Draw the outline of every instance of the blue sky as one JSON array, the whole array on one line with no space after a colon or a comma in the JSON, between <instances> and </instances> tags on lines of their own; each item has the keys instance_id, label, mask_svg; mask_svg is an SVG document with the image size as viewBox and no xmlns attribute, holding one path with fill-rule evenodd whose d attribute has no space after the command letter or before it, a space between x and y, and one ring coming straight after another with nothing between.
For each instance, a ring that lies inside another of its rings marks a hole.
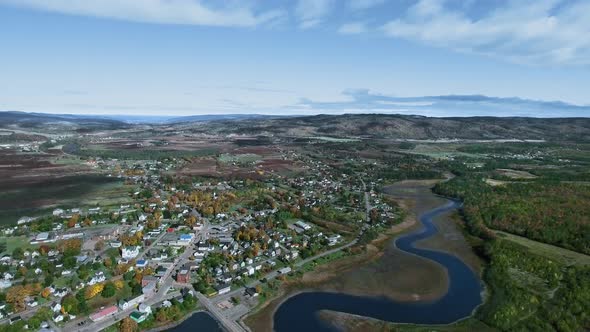
<instances>
[{"instance_id":1,"label":"blue sky","mask_svg":"<svg viewBox=\"0 0 590 332\"><path fill-rule=\"evenodd\" d=\"M280 1L246 0L0 0L0 109L55 113L185 115L193 114L243 113L294 114L369 112L408 113L440 116L483 115L590 116L590 67L590 0L505 0L483 1L465 0L302 0ZM483 95L500 98L471 98L463 95ZM451 99L433 97L455 94ZM557 100L565 103L543 103Z\"/></svg>"}]
</instances>

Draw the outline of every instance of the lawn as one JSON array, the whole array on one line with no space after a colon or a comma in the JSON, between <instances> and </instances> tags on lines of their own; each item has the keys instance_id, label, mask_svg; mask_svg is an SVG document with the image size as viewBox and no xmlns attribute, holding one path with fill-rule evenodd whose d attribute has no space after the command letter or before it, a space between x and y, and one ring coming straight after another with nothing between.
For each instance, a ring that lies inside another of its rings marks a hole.
<instances>
[{"instance_id":1,"label":"lawn","mask_svg":"<svg viewBox=\"0 0 590 332\"><path fill-rule=\"evenodd\" d=\"M13 237L0 237L0 249L3 249L2 254L11 254L15 248L19 247L25 249L36 247L36 245L31 245L28 237L24 236L17 236Z\"/></svg>"},{"instance_id":2,"label":"lawn","mask_svg":"<svg viewBox=\"0 0 590 332\"><path fill-rule=\"evenodd\" d=\"M542 256L562 263L566 265L590 265L590 256L552 245L539 242L501 231L496 231L499 237L517 243L526 247L532 252Z\"/></svg>"}]
</instances>

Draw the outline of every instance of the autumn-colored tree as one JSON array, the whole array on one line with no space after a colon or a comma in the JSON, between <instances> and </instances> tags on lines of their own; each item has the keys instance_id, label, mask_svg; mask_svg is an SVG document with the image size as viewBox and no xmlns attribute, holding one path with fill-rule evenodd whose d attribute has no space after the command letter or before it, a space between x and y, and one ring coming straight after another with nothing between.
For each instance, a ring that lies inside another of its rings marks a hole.
<instances>
[{"instance_id":1,"label":"autumn-colored tree","mask_svg":"<svg viewBox=\"0 0 590 332\"><path fill-rule=\"evenodd\" d=\"M138 324L132 319L128 317L127 317L123 319L119 325L119 331L122 332L135 332L139 331Z\"/></svg>"},{"instance_id":2,"label":"autumn-colored tree","mask_svg":"<svg viewBox=\"0 0 590 332\"><path fill-rule=\"evenodd\" d=\"M40 245L39 249L39 253L44 256L49 252L50 248L48 245L43 244L41 245Z\"/></svg>"},{"instance_id":3,"label":"autumn-colored tree","mask_svg":"<svg viewBox=\"0 0 590 332\"><path fill-rule=\"evenodd\" d=\"M116 280L114 283L116 289L119 290L123 289L125 285L125 282L123 280L119 279L120 280Z\"/></svg>"},{"instance_id":4,"label":"autumn-colored tree","mask_svg":"<svg viewBox=\"0 0 590 332\"><path fill-rule=\"evenodd\" d=\"M6 294L6 302L13 305L16 312L21 311L25 309L25 298L28 296L37 295L41 290L41 285L38 283L32 283L34 284L20 285L14 286L9 289Z\"/></svg>"},{"instance_id":5,"label":"autumn-colored tree","mask_svg":"<svg viewBox=\"0 0 590 332\"><path fill-rule=\"evenodd\" d=\"M74 214L68 221L67 226L70 228L74 227L79 220L80 216L79 214Z\"/></svg>"},{"instance_id":6,"label":"autumn-colored tree","mask_svg":"<svg viewBox=\"0 0 590 332\"><path fill-rule=\"evenodd\" d=\"M157 311L156 316L156 320L159 322L164 322L168 321L168 318L167 313L165 308L161 308L161 309Z\"/></svg>"},{"instance_id":7,"label":"autumn-colored tree","mask_svg":"<svg viewBox=\"0 0 590 332\"><path fill-rule=\"evenodd\" d=\"M49 288L47 287L43 289L40 295L44 298L48 298L49 297L51 293Z\"/></svg>"},{"instance_id":8,"label":"autumn-colored tree","mask_svg":"<svg viewBox=\"0 0 590 332\"><path fill-rule=\"evenodd\" d=\"M102 283L97 283L99 284L92 285L86 288L85 294L85 298L88 299L90 299L101 293L104 288L104 284Z\"/></svg>"},{"instance_id":9,"label":"autumn-colored tree","mask_svg":"<svg viewBox=\"0 0 590 332\"><path fill-rule=\"evenodd\" d=\"M59 242L58 241L57 248L60 252L66 256L71 256L79 254L81 250L82 244L82 240L77 238L63 240Z\"/></svg>"},{"instance_id":10,"label":"autumn-colored tree","mask_svg":"<svg viewBox=\"0 0 590 332\"><path fill-rule=\"evenodd\" d=\"M185 224L190 227L193 227L197 221L195 217L195 216L192 215L185 219Z\"/></svg>"}]
</instances>

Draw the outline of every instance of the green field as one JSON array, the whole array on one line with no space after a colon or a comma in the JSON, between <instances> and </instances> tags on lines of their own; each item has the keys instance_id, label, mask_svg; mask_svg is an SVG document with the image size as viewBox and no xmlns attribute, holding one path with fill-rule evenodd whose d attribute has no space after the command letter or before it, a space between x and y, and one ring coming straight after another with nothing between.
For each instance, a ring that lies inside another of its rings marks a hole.
<instances>
[{"instance_id":1,"label":"green field","mask_svg":"<svg viewBox=\"0 0 590 332\"><path fill-rule=\"evenodd\" d=\"M35 245L30 245L29 240L26 236L16 236L12 237L0 237L0 254L2 255L7 254L11 254L15 248L19 247L25 249L36 247Z\"/></svg>"},{"instance_id":2,"label":"green field","mask_svg":"<svg viewBox=\"0 0 590 332\"><path fill-rule=\"evenodd\" d=\"M500 238L514 242L526 247L532 252L539 255L566 265L590 265L590 256L570 250L536 241L523 237L500 231L496 231L496 233Z\"/></svg>"}]
</instances>

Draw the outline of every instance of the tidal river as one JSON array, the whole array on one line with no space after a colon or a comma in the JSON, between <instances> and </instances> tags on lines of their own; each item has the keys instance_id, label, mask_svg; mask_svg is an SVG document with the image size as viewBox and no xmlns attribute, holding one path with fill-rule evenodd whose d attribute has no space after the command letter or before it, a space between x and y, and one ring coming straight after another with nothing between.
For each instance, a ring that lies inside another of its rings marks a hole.
<instances>
[{"instance_id":1,"label":"tidal river","mask_svg":"<svg viewBox=\"0 0 590 332\"><path fill-rule=\"evenodd\" d=\"M289 298L278 307L274 315L274 329L279 332L322 331L336 331L335 327L317 317L317 313L322 310L328 310L375 318L381 320L399 323L432 324L448 324L469 316L482 301L482 284L479 278L465 263L455 256L444 252L417 248L413 245L418 241L431 237L439 231L432 220L439 215L459 207L459 202L450 201L446 204L426 212L420 216L420 221L423 227L416 231L396 239L394 243L400 250L432 260L443 266L448 271L449 281L449 287L447 293L441 298L432 302L397 302L384 297L362 297L339 293L321 292L304 292Z\"/></svg>"}]
</instances>

